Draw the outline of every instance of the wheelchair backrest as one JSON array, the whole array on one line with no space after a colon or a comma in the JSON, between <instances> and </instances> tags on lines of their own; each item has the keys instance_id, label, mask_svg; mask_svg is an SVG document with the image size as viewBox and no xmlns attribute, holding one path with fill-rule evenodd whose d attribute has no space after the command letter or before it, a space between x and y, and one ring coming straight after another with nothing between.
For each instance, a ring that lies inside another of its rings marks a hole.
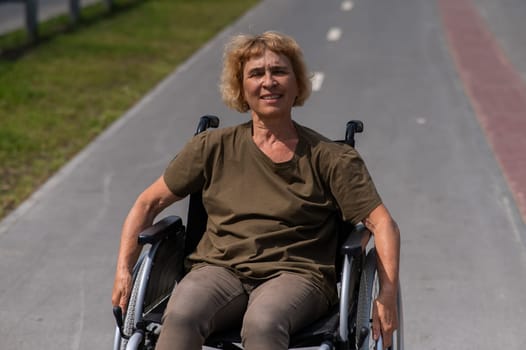
<instances>
[{"instance_id":1,"label":"wheelchair backrest","mask_svg":"<svg viewBox=\"0 0 526 350\"><path fill-rule=\"evenodd\" d=\"M185 256L191 254L196 248L204 233L206 229L207 221L208 216L202 202L202 193L193 193L190 197L187 220L186 234L185 245Z\"/></svg>"}]
</instances>

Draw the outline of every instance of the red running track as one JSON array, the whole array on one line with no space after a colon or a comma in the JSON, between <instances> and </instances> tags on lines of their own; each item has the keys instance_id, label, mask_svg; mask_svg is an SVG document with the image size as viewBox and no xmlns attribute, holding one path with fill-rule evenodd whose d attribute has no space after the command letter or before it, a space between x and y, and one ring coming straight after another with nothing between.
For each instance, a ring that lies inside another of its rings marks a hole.
<instances>
[{"instance_id":1,"label":"red running track","mask_svg":"<svg viewBox=\"0 0 526 350\"><path fill-rule=\"evenodd\" d=\"M439 8L441 12L450 51L453 57L467 95L484 130L500 165L523 219L526 224L526 86L511 64L473 5L471 0L438 0Z\"/></svg>"}]
</instances>

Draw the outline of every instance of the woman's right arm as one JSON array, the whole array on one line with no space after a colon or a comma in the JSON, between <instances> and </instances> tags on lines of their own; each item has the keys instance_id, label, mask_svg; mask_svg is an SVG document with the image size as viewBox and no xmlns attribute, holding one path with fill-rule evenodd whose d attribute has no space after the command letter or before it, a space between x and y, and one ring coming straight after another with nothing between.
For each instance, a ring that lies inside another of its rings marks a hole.
<instances>
[{"instance_id":1,"label":"woman's right arm","mask_svg":"<svg viewBox=\"0 0 526 350\"><path fill-rule=\"evenodd\" d=\"M117 263L114 285L112 295L112 302L113 306L120 306L125 312L132 285L132 270L141 252L142 247L138 245L137 239L139 233L152 225L155 218L161 211L176 201L181 199L170 191L165 182L162 176L139 195L139 196L132 207L123 225L120 246Z\"/></svg>"}]
</instances>

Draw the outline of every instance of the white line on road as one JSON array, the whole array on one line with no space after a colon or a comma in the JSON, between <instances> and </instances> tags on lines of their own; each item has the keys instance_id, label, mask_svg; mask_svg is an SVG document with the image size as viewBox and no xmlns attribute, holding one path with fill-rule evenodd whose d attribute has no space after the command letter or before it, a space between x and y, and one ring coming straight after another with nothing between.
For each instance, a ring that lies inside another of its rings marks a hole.
<instances>
[{"instance_id":1,"label":"white line on road","mask_svg":"<svg viewBox=\"0 0 526 350\"><path fill-rule=\"evenodd\" d=\"M344 11L350 11L354 7L354 3L351 1L350 1L346 0L348 1L343 1L341 4L341 10Z\"/></svg>"},{"instance_id":2,"label":"white line on road","mask_svg":"<svg viewBox=\"0 0 526 350\"><path fill-rule=\"evenodd\" d=\"M523 238L517 225L514 218L511 201L510 200L508 196L504 195L502 195L500 199L501 199L501 203L503 207L515 237L516 241L523 244ZM522 251L523 255L523 257L525 256L524 251Z\"/></svg>"},{"instance_id":3,"label":"white line on road","mask_svg":"<svg viewBox=\"0 0 526 350\"><path fill-rule=\"evenodd\" d=\"M324 78L324 74L321 72L315 72L313 73L312 82L312 90L314 91L318 91L320 90L323 83Z\"/></svg>"},{"instance_id":4,"label":"white line on road","mask_svg":"<svg viewBox=\"0 0 526 350\"><path fill-rule=\"evenodd\" d=\"M342 34L342 30L340 28L334 27L330 29L327 34L327 40L330 41L335 41L339 40Z\"/></svg>"}]
</instances>

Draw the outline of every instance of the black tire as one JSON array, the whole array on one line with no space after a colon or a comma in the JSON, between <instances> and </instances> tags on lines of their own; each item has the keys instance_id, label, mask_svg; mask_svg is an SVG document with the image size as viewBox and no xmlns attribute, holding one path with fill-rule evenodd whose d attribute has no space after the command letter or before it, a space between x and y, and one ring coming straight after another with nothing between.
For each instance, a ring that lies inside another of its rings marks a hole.
<instances>
[{"instance_id":1,"label":"black tire","mask_svg":"<svg viewBox=\"0 0 526 350\"><path fill-rule=\"evenodd\" d=\"M139 268L136 274L134 275L132 291L129 299L126 313L124 318L123 331L125 335L130 336L132 335L135 329L136 323L135 316L135 312L137 301L138 294L140 287L140 282L143 271L146 263L146 259L141 259ZM121 337L121 342L120 349L125 350L128 342L129 341Z\"/></svg>"},{"instance_id":2,"label":"black tire","mask_svg":"<svg viewBox=\"0 0 526 350\"><path fill-rule=\"evenodd\" d=\"M360 340L361 329L365 328L369 330L359 350L363 350L376 349L372 334L372 320L373 304L378 295L380 287L377 270L377 257L375 248L372 248L367 255L361 277L358 303L357 310L357 326L356 339L357 345ZM398 298L398 307L399 329L393 333L393 344L391 349L396 350L403 350L403 325L401 296L401 292L399 289Z\"/></svg>"}]
</instances>

